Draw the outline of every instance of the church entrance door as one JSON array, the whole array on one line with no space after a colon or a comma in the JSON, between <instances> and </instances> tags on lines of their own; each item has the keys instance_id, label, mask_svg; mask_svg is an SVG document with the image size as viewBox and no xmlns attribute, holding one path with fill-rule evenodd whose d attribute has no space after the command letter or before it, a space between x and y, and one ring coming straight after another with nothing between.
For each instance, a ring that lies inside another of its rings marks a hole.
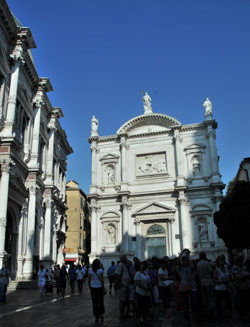
<instances>
[{"instance_id":1,"label":"church entrance door","mask_svg":"<svg viewBox=\"0 0 250 327\"><path fill-rule=\"evenodd\" d=\"M149 237L151 238L147 238L147 253L148 259L153 257L154 256L158 258L162 258L162 257L166 256L166 237Z\"/></svg>"}]
</instances>

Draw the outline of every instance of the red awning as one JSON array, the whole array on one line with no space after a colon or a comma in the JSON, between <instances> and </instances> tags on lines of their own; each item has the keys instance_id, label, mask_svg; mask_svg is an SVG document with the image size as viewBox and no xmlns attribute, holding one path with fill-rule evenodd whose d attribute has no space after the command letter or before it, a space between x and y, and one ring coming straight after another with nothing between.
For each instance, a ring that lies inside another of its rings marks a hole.
<instances>
[{"instance_id":1,"label":"red awning","mask_svg":"<svg viewBox=\"0 0 250 327\"><path fill-rule=\"evenodd\" d=\"M64 261L67 262L65 261L70 261L75 262L76 260L77 259L65 258Z\"/></svg>"}]
</instances>

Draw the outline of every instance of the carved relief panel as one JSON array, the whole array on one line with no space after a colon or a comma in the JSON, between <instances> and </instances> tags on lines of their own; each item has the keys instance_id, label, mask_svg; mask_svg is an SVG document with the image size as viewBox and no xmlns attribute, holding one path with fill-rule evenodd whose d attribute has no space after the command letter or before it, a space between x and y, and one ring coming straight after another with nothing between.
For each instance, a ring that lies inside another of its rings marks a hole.
<instances>
[{"instance_id":1,"label":"carved relief panel","mask_svg":"<svg viewBox=\"0 0 250 327\"><path fill-rule=\"evenodd\" d=\"M138 176L142 176L155 175L167 173L166 152L161 152L163 153L155 153L139 155L136 156L136 175Z\"/></svg>"}]
</instances>

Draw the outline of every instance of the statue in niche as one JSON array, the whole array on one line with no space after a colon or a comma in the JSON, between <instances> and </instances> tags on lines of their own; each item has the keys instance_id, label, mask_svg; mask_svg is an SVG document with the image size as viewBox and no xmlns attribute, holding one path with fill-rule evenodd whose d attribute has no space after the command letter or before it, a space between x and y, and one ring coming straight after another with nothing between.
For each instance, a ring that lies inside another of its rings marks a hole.
<instances>
[{"instance_id":1,"label":"statue in niche","mask_svg":"<svg viewBox=\"0 0 250 327\"><path fill-rule=\"evenodd\" d=\"M151 104L152 101L150 97L147 92L146 92L142 99L143 100L144 108L144 114L148 113L152 113L152 109Z\"/></svg>"},{"instance_id":2,"label":"statue in niche","mask_svg":"<svg viewBox=\"0 0 250 327\"><path fill-rule=\"evenodd\" d=\"M198 156L194 156L192 160L193 168L193 175L194 177L200 175L200 161Z\"/></svg>"},{"instance_id":3,"label":"statue in niche","mask_svg":"<svg viewBox=\"0 0 250 327\"><path fill-rule=\"evenodd\" d=\"M116 240L116 231L114 227L115 226L109 225L107 228L107 233L108 237L107 240L108 238L108 243L113 244L115 244Z\"/></svg>"},{"instance_id":4,"label":"statue in niche","mask_svg":"<svg viewBox=\"0 0 250 327\"><path fill-rule=\"evenodd\" d=\"M108 166L107 171L107 184L114 184L115 179L114 176L115 176L114 172L114 168L110 166Z\"/></svg>"},{"instance_id":5,"label":"statue in niche","mask_svg":"<svg viewBox=\"0 0 250 327\"><path fill-rule=\"evenodd\" d=\"M210 115L212 115L212 104L210 100L208 99L210 98L206 98L205 103L204 101L203 106L205 109L205 116Z\"/></svg>"},{"instance_id":6,"label":"statue in niche","mask_svg":"<svg viewBox=\"0 0 250 327\"><path fill-rule=\"evenodd\" d=\"M208 229L206 221L203 219L198 221L198 228L199 238L201 242L208 241Z\"/></svg>"},{"instance_id":7,"label":"statue in niche","mask_svg":"<svg viewBox=\"0 0 250 327\"><path fill-rule=\"evenodd\" d=\"M91 136L98 136L98 127L99 123L97 119L96 120L95 116L93 116L91 122Z\"/></svg>"}]
</instances>

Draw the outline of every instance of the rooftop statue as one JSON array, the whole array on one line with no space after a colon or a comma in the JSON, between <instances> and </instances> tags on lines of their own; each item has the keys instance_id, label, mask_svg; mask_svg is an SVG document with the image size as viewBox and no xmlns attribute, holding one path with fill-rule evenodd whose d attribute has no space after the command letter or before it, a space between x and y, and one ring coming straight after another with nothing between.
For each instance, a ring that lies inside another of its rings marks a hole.
<instances>
[{"instance_id":1,"label":"rooftop statue","mask_svg":"<svg viewBox=\"0 0 250 327\"><path fill-rule=\"evenodd\" d=\"M147 92L146 92L142 99L143 100L144 108L144 114L152 113L151 101L152 101L150 97Z\"/></svg>"},{"instance_id":2,"label":"rooftop statue","mask_svg":"<svg viewBox=\"0 0 250 327\"><path fill-rule=\"evenodd\" d=\"M206 98L205 102L203 103L203 107L205 107L205 116L209 116L208 115L212 116L212 104L210 100L208 99L210 98Z\"/></svg>"},{"instance_id":3,"label":"rooftop statue","mask_svg":"<svg viewBox=\"0 0 250 327\"><path fill-rule=\"evenodd\" d=\"M98 131L98 126L99 122L98 121L95 117L96 116L93 116L91 122L91 136L99 136Z\"/></svg>"}]
</instances>

